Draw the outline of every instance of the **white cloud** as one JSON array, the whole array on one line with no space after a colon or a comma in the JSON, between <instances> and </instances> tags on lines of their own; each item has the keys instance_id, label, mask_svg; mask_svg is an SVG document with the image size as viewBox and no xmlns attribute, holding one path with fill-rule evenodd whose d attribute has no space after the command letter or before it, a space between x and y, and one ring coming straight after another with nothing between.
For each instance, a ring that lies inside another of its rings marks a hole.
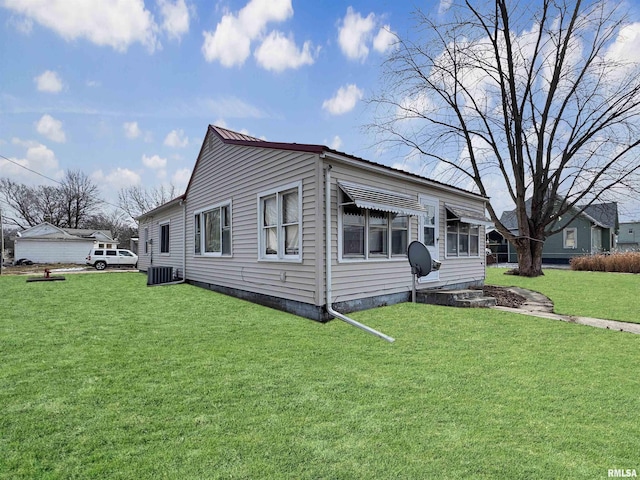
<instances>
[{"instance_id":1,"label":"white cloud","mask_svg":"<svg viewBox=\"0 0 640 480\"><path fill-rule=\"evenodd\" d=\"M119 167L105 175L102 170L98 170L91 175L91 178L100 185L106 184L112 190L118 191L119 189L141 184L141 178L139 174L129 169Z\"/></svg>"},{"instance_id":2,"label":"white cloud","mask_svg":"<svg viewBox=\"0 0 640 480\"><path fill-rule=\"evenodd\" d=\"M244 101L233 96L228 97L221 97L214 99L203 99L198 103L207 107L213 115L220 116L224 116L228 118L269 118L269 114L252 105Z\"/></svg>"},{"instance_id":3,"label":"white cloud","mask_svg":"<svg viewBox=\"0 0 640 480\"><path fill-rule=\"evenodd\" d=\"M131 44L138 43L143 45L151 52L160 47L156 33L158 29L151 14L145 7L144 0L112 1L58 0L4 0L3 6L53 31L68 41L84 38L97 45L111 47L117 51L124 52Z\"/></svg>"},{"instance_id":4,"label":"white cloud","mask_svg":"<svg viewBox=\"0 0 640 480\"><path fill-rule=\"evenodd\" d=\"M619 31L615 41L608 49L605 54L605 59L609 62L620 62L626 65L628 68L619 68L617 72L613 75L614 78L621 77L627 74L640 60L640 22L628 24Z\"/></svg>"},{"instance_id":5,"label":"white cloud","mask_svg":"<svg viewBox=\"0 0 640 480\"><path fill-rule=\"evenodd\" d=\"M373 40L373 45L374 49L380 53L385 53L393 47L397 39L395 32L391 31L390 25L385 25L379 29L378 33Z\"/></svg>"},{"instance_id":6,"label":"white cloud","mask_svg":"<svg viewBox=\"0 0 640 480\"><path fill-rule=\"evenodd\" d=\"M349 59L364 61L368 55L369 51L367 44L371 38L372 32L375 27L375 16L372 12L364 18L349 5L346 14L342 21L342 25L339 30L338 39L342 51Z\"/></svg>"},{"instance_id":7,"label":"white cloud","mask_svg":"<svg viewBox=\"0 0 640 480\"><path fill-rule=\"evenodd\" d=\"M189 9L184 0L176 0L174 4L168 0L158 0L158 4L162 16L164 20L161 28L166 31L169 37L178 40L189 31L189 26L190 18Z\"/></svg>"},{"instance_id":8,"label":"white cloud","mask_svg":"<svg viewBox=\"0 0 640 480\"><path fill-rule=\"evenodd\" d=\"M10 157L10 161L0 158L0 170L4 176L9 176L13 179L23 179L27 181L31 180L35 183L42 184L43 178L26 169L27 168L50 177L58 178L63 174L59 169L59 164L54 152L44 145L34 141L25 141L14 137L12 143L26 148L26 152L23 158Z\"/></svg>"},{"instance_id":9,"label":"white cloud","mask_svg":"<svg viewBox=\"0 0 640 480\"><path fill-rule=\"evenodd\" d=\"M354 84L350 84L339 88L335 96L323 102L322 108L326 110L333 115L340 115L351 111L359 100L363 98L363 91Z\"/></svg>"},{"instance_id":10,"label":"white cloud","mask_svg":"<svg viewBox=\"0 0 640 480\"><path fill-rule=\"evenodd\" d=\"M202 52L207 62L218 60L225 67L241 66L250 55L251 42L256 39L262 34L268 23L285 21L293 15L293 9L291 5L291 0L250 0L237 14L231 13L226 13L216 27L215 31L203 31L204 41L202 48Z\"/></svg>"},{"instance_id":11,"label":"white cloud","mask_svg":"<svg viewBox=\"0 0 640 480\"><path fill-rule=\"evenodd\" d=\"M62 90L63 86L62 81L59 76L55 71L47 70L40 75L34 78L34 82L36 83L37 89L39 91L51 93L58 93Z\"/></svg>"},{"instance_id":12,"label":"white cloud","mask_svg":"<svg viewBox=\"0 0 640 480\"><path fill-rule=\"evenodd\" d=\"M33 27L33 21L28 18L19 18L11 16L8 23L14 27L17 31L25 35L30 35L32 31Z\"/></svg>"},{"instance_id":13,"label":"white cloud","mask_svg":"<svg viewBox=\"0 0 640 480\"><path fill-rule=\"evenodd\" d=\"M36 128L38 132L42 135L55 142L62 143L66 142L66 136L64 131L62 127L62 122L47 114L44 114L36 124Z\"/></svg>"},{"instance_id":14,"label":"white cloud","mask_svg":"<svg viewBox=\"0 0 640 480\"><path fill-rule=\"evenodd\" d=\"M125 136L130 139L134 139L139 137L142 133L141 129L139 127L137 122L127 122L123 123L123 128L125 132Z\"/></svg>"},{"instance_id":15,"label":"white cloud","mask_svg":"<svg viewBox=\"0 0 640 480\"><path fill-rule=\"evenodd\" d=\"M171 179L172 184L180 191L184 191L187 186L191 176L191 170L188 168L184 168L176 171L173 175Z\"/></svg>"},{"instance_id":16,"label":"white cloud","mask_svg":"<svg viewBox=\"0 0 640 480\"><path fill-rule=\"evenodd\" d=\"M86 86L94 88L96 87L100 87L101 85L102 84L98 81L94 80L87 80L86 82Z\"/></svg>"},{"instance_id":17,"label":"white cloud","mask_svg":"<svg viewBox=\"0 0 640 480\"><path fill-rule=\"evenodd\" d=\"M334 150L338 150L342 147L343 143L341 138L337 135L333 137L333 139L329 145L329 149L330 148Z\"/></svg>"},{"instance_id":18,"label":"white cloud","mask_svg":"<svg viewBox=\"0 0 640 480\"><path fill-rule=\"evenodd\" d=\"M307 41L304 44L302 50L297 47L292 37L287 37L279 31L272 31L255 51L254 55L259 65L265 69L280 72L290 68L296 69L304 65L310 65L314 63L314 59L311 53L311 43Z\"/></svg>"},{"instance_id":19,"label":"white cloud","mask_svg":"<svg viewBox=\"0 0 640 480\"><path fill-rule=\"evenodd\" d=\"M443 14L448 11L451 7L453 3L453 0L440 0L438 11L438 14Z\"/></svg>"},{"instance_id":20,"label":"white cloud","mask_svg":"<svg viewBox=\"0 0 640 480\"><path fill-rule=\"evenodd\" d=\"M177 130L172 130L166 137L164 141L164 145L176 148L182 148L187 146L189 142L188 138L185 135L183 129Z\"/></svg>"},{"instance_id":21,"label":"white cloud","mask_svg":"<svg viewBox=\"0 0 640 480\"><path fill-rule=\"evenodd\" d=\"M160 170L165 168L167 164L167 159L161 157L157 155L149 156L143 154L142 159L142 163L148 168L156 170Z\"/></svg>"}]
</instances>

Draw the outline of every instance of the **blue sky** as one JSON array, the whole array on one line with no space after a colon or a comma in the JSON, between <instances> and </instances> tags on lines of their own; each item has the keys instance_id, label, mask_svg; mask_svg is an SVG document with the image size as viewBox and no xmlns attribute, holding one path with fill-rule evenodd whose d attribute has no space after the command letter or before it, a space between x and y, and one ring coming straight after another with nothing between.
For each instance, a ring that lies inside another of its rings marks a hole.
<instances>
[{"instance_id":1,"label":"blue sky","mask_svg":"<svg viewBox=\"0 0 640 480\"><path fill-rule=\"evenodd\" d=\"M114 199L118 188L135 184L152 186L170 182L184 188L209 123L276 141L323 144L369 159L376 153L361 127L369 119L364 100L376 89L382 60L389 45L386 29L400 32L409 28L411 5L404 2L378 1L326 2L279 0L201 1L187 0L136 0L126 3L97 1L90 9L86 0L0 1L0 54L4 68L0 80L0 154L53 178L59 178L65 169L81 169L100 183L105 197ZM0 159L1 175L26 183L48 183L31 173Z\"/></svg>"},{"instance_id":2,"label":"blue sky","mask_svg":"<svg viewBox=\"0 0 640 480\"><path fill-rule=\"evenodd\" d=\"M0 154L56 180L67 169L81 169L98 183L106 200L116 202L118 189L132 185L153 186L172 183L180 189L185 188L209 123L273 141L322 144L341 151L392 166L403 160L380 152L363 126L371 121L372 113L365 101L380 88L381 65L390 47L390 30L404 36L412 29L411 11L418 5L425 13L437 14L451 0L414 2L383 0L328 2L285 0L135 0L126 1L51 0L0 0L0 55L3 65L0 77ZM0 174L26 184L41 184L49 181L0 158ZM496 194L497 212L511 205Z\"/></svg>"}]
</instances>

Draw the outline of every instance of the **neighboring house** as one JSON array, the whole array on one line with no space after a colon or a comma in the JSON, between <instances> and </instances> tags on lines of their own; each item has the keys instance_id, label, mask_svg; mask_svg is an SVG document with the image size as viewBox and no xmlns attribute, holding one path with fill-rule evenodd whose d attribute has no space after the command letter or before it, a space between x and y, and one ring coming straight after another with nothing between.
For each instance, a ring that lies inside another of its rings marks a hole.
<instances>
[{"instance_id":1,"label":"neighboring house","mask_svg":"<svg viewBox=\"0 0 640 480\"><path fill-rule=\"evenodd\" d=\"M616 247L616 241L619 224L617 202L594 204L588 206L572 220L568 222L573 215L565 214L566 220L560 219L559 226L562 230L546 239L543 249L542 258L543 263L552 264L562 264L569 263L570 259L576 256L613 251ZM515 235L519 235L515 210L502 212L501 223ZM509 242L508 251L509 262L517 262L517 251Z\"/></svg>"},{"instance_id":2,"label":"neighboring house","mask_svg":"<svg viewBox=\"0 0 640 480\"><path fill-rule=\"evenodd\" d=\"M84 264L86 256L92 248L116 248L118 242L111 237L111 232L106 230L72 229L59 228L49 223L45 222L17 233L15 240L15 260L26 258L37 263L71 263Z\"/></svg>"},{"instance_id":3,"label":"neighboring house","mask_svg":"<svg viewBox=\"0 0 640 480\"><path fill-rule=\"evenodd\" d=\"M617 250L622 251L640 251L640 222L625 222L620 224L619 235L617 241Z\"/></svg>"},{"instance_id":4,"label":"neighboring house","mask_svg":"<svg viewBox=\"0 0 640 480\"><path fill-rule=\"evenodd\" d=\"M325 307L327 300L336 309L346 312L409 300L413 278L406 254L408 244L415 239L425 242L434 257L442 262L441 269L420 280L419 289L481 285L485 277L485 197L426 178L371 162L318 145L269 142L214 126L209 126L185 194L139 217L139 267L143 272L152 266L172 266L181 278L192 284L233 295L318 320L329 319Z\"/></svg>"}]
</instances>

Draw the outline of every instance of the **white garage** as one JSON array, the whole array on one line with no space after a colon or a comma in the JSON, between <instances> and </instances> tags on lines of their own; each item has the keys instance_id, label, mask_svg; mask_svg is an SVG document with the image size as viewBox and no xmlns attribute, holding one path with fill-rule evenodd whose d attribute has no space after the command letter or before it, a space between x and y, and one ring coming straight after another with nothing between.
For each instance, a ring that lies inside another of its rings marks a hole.
<instances>
[{"instance_id":1,"label":"white garage","mask_svg":"<svg viewBox=\"0 0 640 480\"><path fill-rule=\"evenodd\" d=\"M17 233L15 241L14 254L15 260L25 258L37 263L63 263L84 264L86 256L92 248L117 248L117 241L111 237L111 232L102 230L78 229L62 229L46 222Z\"/></svg>"}]
</instances>

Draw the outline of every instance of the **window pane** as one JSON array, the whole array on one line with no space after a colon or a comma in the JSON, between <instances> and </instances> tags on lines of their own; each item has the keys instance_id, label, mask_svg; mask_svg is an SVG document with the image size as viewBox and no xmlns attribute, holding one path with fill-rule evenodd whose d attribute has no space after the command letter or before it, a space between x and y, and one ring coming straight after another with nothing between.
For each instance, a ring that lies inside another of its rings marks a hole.
<instances>
[{"instance_id":1,"label":"window pane","mask_svg":"<svg viewBox=\"0 0 640 480\"><path fill-rule=\"evenodd\" d=\"M425 215L423 220L425 226L435 226L435 219L436 211L435 206L431 205L425 205L425 207L427 211Z\"/></svg>"},{"instance_id":2,"label":"window pane","mask_svg":"<svg viewBox=\"0 0 640 480\"><path fill-rule=\"evenodd\" d=\"M409 219L407 216L397 215L392 218L392 255L406 255L407 251L408 229Z\"/></svg>"},{"instance_id":3,"label":"window pane","mask_svg":"<svg viewBox=\"0 0 640 480\"><path fill-rule=\"evenodd\" d=\"M388 217L387 213L378 211L370 210L369 213L369 253L372 255L388 255Z\"/></svg>"},{"instance_id":4,"label":"window pane","mask_svg":"<svg viewBox=\"0 0 640 480\"><path fill-rule=\"evenodd\" d=\"M229 205L221 207L222 222L221 222L223 227L230 227L230 208Z\"/></svg>"},{"instance_id":5,"label":"window pane","mask_svg":"<svg viewBox=\"0 0 640 480\"><path fill-rule=\"evenodd\" d=\"M267 255L273 255L277 254L278 249L277 228L275 227L264 228L264 232L265 248L264 253Z\"/></svg>"},{"instance_id":6,"label":"window pane","mask_svg":"<svg viewBox=\"0 0 640 480\"><path fill-rule=\"evenodd\" d=\"M277 225L277 221L278 217L276 196L272 196L263 199L263 226L273 226Z\"/></svg>"},{"instance_id":7,"label":"window pane","mask_svg":"<svg viewBox=\"0 0 640 480\"><path fill-rule=\"evenodd\" d=\"M353 255L364 256L364 226L353 226L345 225L343 228L343 255Z\"/></svg>"},{"instance_id":8,"label":"window pane","mask_svg":"<svg viewBox=\"0 0 640 480\"><path fill-rule=\"evenodd\" d=\"M457 241L458 243L457 233L450 233L448 230L447 237L447 255L452 256L457 256Z\"/></svg>"},{"instance_id":9,"label":"window pane","mask_svg":"<svg viewBox=\"0 0 640 480\"><path fill-rule=\"evenodd\" d=\"M467 233L462 233L462 231L459 235L459 250L458 255L461 256L468 256L469 252L469 234Z\"/></svg>"},{"instance_id":10,"label":"window pane","mask_svg":"<svg viewBox=\"0 0 640 480\"><path fill-rule=\"evenodd\" d=\"M470 238L470 255L475 256L479 255L479 236L475 235L471 235Z\"/></svg>"},{"instance_id":11,"label":"window pane","mask_svg":"<svg viewBox=\"0 0 640 480\"><path fill-rule=\"evenodd\" d=\"M298 222L299 217L298 206L298 191L297 190L290 192L283 194L283 223L287 224L294 223Z\"/></svg>"},{"instance_id":12,"label":"window pane","mask_svg":"<svg viewBox=\"0 0 640 480\"><path fill-rule=\"evenodd\" d=\"M343 255L360 256L364 256L364 232L365 218L364 211L354 205L345 205L343 208Z\"/></svg>"},{"instance_id":13,"label":"window pane","mask_svg":"<svg viewBox=\"0 0 640 480\"><path fill-rule=\"evenodd\" d=\"M407 255L407 230L393 230L392 235L392 255Z\"/></svg>"},{"instance_id":14,"label":"window pane","mask_svg":"<svg viewBox=\"0 0 640 480\"><path fill-rule=\"evenodd\" d=\"M221 252L221 247L220 243L221 238L220 223L220 208L215 209L204 213L205 248L205 252L215 252L213 253Z\"/></svg>"},{"instance_id":15,"label":"window pane","mask_svg":"<svg viewBox=\"0 0 640 480\"><path fill-rule=\"evenodd\" d=\"M425 226L423 232L423 240L425 245L430 246L435 246L435 228Z\"/></svg>"},{"instance_id":16,"label":"window pane","mask_svg":"<svg viewBox=\"0 0 640 480\"><path fill-rule=\"evenodd\" d=\"M226 255L230 255L231 253L231 229L227 227L223 229L222 234L222 254Z\"/></svg>"},{"instance_id":17,"label":"window pane","mask_svg":"<svg viewBox=\"0 0 640 480\"><path fill-rule=\"evenodd\" d=\"M201 231L200 214L194 215L194 253L199 254L201 253Z\"/></svg>"},{"instance_id":18,"label":"window pane","mask_svg":"<svg viewBox=\"0 0 640 480\"><path fill-rule=\"evenodd\" d=\"M299 237L298 233L299 229L298 225L290 225L284 227L285 237L285 255L297 255L299 252Z\"/></svg>"}]
</instances>

